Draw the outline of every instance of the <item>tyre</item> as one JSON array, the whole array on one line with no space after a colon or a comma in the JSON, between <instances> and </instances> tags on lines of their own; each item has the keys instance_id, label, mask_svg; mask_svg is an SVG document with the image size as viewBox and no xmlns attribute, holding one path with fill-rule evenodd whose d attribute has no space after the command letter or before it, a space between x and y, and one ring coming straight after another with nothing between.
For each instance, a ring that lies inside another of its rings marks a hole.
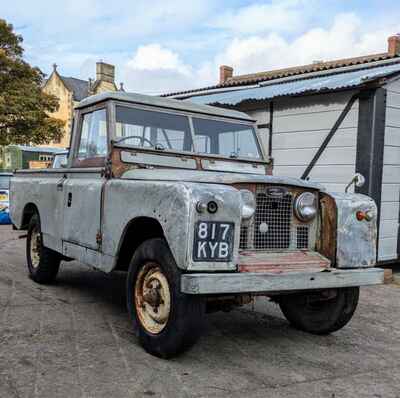
<instances>
[{"instance_id":1,"label":"tyre","mask_svg":"<svg viewBox=\"0 0 400 398\"><path fill-rule=\"evenodd\" d=\"M205 309L204 300L199 297L185 294L180 292L180 281L181 273L176 265L174 258L165 240L160 238L146 240L136 251L130 263L127 281L127 306L132 325L142 347L151 354L163 358L169 358L179 354L194 344L201 333Z\"/></svg>"},{"instance_id":2,"label":"tyre","mask_svg":"<svg viewBox=\"0 0 400 398\"><path fill-rule=\"evenodd\" d=\"M26 253L28 270L31 278L37 283L46 284L54 281L58 272L61 260L61 255L43 245L41 229L39 215L33 215L29 224L26 243Z\"/></svg>"},{"instance_id":3,"label":"tyre","mask_svg":"<svg viewBox=\"0 0 400 398\"><path fill-rule=\"evenodd\" d=\"M353 315L357 306L359 297L359 287L350 287L320 292L296 294L285 296L278 299L279 304L282 311L287 320L296 328L313 334L322 335L334 332L342 328L349 322Z\"/></svg>"}]
</instances>

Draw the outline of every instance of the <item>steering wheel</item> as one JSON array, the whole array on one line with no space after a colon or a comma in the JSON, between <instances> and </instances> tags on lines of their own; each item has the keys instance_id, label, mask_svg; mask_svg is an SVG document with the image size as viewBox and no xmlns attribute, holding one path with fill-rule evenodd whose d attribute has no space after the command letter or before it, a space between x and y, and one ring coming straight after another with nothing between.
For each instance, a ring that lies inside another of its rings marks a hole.
<instances>
[{"instance_id":1,"label":"steering wheel","mask_svg":"<svg viewBox=\"0 0 400 398\"><path fill-rule=\"evenodd\" d=\"M149 143L151 146L152 147L156 146L148 139L144 137L137 135L130 135L132 136L128 136L122 137L119 139L115 141L115 143L119 143L128 139L135 138L139 139L140 140L144 143L145 142Z\"/></svg>"}]
</instances>

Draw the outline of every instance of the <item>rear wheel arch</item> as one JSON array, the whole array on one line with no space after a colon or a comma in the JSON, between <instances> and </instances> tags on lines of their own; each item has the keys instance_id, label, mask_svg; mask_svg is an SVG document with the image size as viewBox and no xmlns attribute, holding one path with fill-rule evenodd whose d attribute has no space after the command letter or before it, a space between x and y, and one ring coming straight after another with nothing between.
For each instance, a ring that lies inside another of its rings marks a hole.
<instances>
[{"instance_id":1,"label":"rear wheel arch","mask_svg":"<svg viewBox=\"0 0 400 398\"><path fill-rule=\"evenodd\" d=\"M39 211L37 207L34 203L29 203L25 205L22 215L21 228L19 229L28 229L29 225L30 222L33 216L36 214L40 221L40 215Z\"/></svg>"},{"instance_id":2,"label":"rear wheel arch","mask_svg":"<svg viewBox=\"0 0 400 398\"><path fill-rule=\"evenodd\" d=\"M144 241L155 238L165 238L164 231L160 223L157 219L150 217L136 217L127 223L121 236L118 247L116 264L114 270L128 270L131 259L136 250Z\"/></svg>"}]
</instances>

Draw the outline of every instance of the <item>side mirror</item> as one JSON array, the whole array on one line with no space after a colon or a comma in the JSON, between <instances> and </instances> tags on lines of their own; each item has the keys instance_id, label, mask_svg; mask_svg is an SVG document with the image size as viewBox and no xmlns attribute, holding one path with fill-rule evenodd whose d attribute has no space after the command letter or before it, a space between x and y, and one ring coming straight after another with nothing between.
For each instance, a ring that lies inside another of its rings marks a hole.
<instances>
[{"instance_id":1,"label":"side mirror","mask_svg":"<svg viewBox=\"0 0 400 398\"><path fill-rule=\"evenodd\" d=\"M352 184L353 184L357 187L361 187L365 185L365 177L360 173L356 173L345 189L345 191L346 193Z\"/></svg>"}]
</instances>

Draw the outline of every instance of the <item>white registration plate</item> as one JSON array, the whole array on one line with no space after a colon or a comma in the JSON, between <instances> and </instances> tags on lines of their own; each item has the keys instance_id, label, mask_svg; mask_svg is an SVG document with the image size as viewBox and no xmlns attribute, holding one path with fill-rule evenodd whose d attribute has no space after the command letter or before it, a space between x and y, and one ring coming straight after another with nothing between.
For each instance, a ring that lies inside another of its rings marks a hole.
<instances>
[{"instance_id":1,"label":"white registration plate","mask_svg":"<svg viewBox=\"0 0 400 398\"><path fill-rule=\"evenodd\" d=\"M198 221L195 226L195 231L193 251L193 260L196 261L229 262L232 258L234 230L234 223L228 222Z\"/></svg>"}]
</instances>

